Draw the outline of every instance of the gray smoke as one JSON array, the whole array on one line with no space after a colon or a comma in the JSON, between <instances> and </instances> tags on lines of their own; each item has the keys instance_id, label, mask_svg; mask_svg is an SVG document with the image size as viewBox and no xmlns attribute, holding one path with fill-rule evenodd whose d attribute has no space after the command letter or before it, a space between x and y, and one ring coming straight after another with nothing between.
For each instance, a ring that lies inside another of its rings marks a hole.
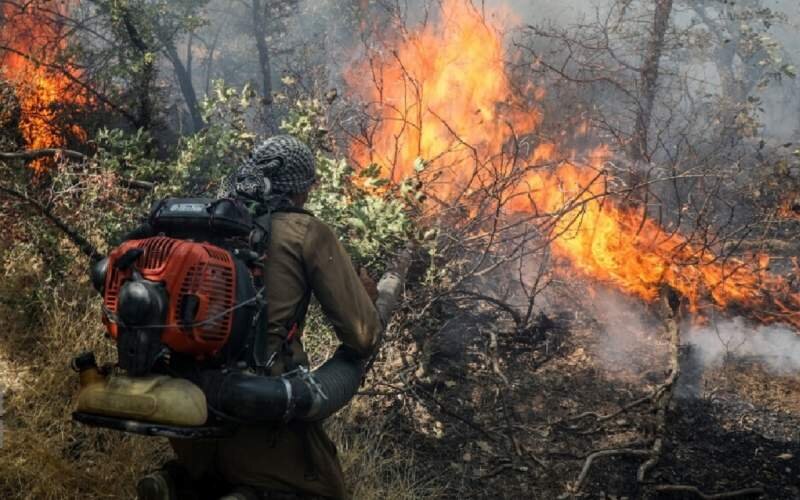
<instances>
[{"instance_id":1,"label":"gray smoke","mask_svg":"<svg viewBox=\"0 0 800 500\"><path fill-rule=\"evenodd\" d=\"M640 300L609 289L597 289L592 300L592 314L598 324L595 329L594 342L588 349L609 375L630 376L638 377L664 372L668 366L667 356L669 348L662 334L663 327L660 321L643 306Z\"/></svg>"},{"instance_id":2,"label":"gray smoke","mask_svg":"<svg viewBox=\"0 0 800 500\"><path fill-rule=\"evenodd\" d=\"M684 383L698 382L685 379L688 374L691 379L699 377L703 370L717 368L727 361L744 360L758 362L773 373L783 375L800 373L800 335L790 327L783 325L756 325L741 317L715 319L707 325L693 325L689 319L681 327L682 343L691 346L693 368L685 365ZM599 322L594 344L589 349L608 373L645 374L650 371L667 370L669 347L667 339L663 336L663 326L656 315L642 308L641 302L610 290L597 291L592 301L594 318Z\"/></svg>"},{"instance_id":3,"label":"gray smoke","mask_svg":"<svg viewBox=\"0 0 800 500\"><path fill-rule=\"evenodd\" d=\"M732 359L750 358L762 362L769 369L780 374L792 374L800 371L800 336L788 327L780 325L763 326L750 324L742 318L735 318L731 320L714 321L711 325L690 327L683 340L693 347L697 359L706 367L715 367L721 365L725 360Z\"/></svg>"}]
</instances>

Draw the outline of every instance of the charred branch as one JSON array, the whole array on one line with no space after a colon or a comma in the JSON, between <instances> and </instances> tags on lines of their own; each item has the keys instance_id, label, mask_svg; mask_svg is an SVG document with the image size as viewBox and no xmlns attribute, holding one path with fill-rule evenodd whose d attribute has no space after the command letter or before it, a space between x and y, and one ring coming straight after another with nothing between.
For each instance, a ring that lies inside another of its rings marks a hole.
<instances>
[{"instance_id":1,"label":"charred branch","mask_svg":"<svg viewBox=\"0 0 800 500\"><path fill-rule=\"evenodd\" d=\"M585 460L577 480L572 489L572 491L576 493L580 492L587 478L593 464L596 459L611 456L622 456L647 457L651 455L651 451L647 450L625 448L621 448L619 449L603 450L592 453ZM567 494L559 498L569 498L570 494Z\"/></svg>"},{"instance_id":2,"label":"charred branch","mask_svg":"<svg viewBox=\"0 0 800 500\"><path fill-rule=\"evenodd\" d=\"M679 304L674 291L668 288L663 288L661 296L660 311L666 332L670 340L670 373L667 379L659 388L655 399L656 423L656 437L651 450L651 457L640 466L637 475L638 482L643 482L647 474L660 460L666 432L667 420L667 411L672 400L676 383L681 372L680 357L680 330L676 316L678 312Z\"/></svg>"},{"instance_id":3,"label":"charred branch","mask_svg":"<svg viewBox=\"0 0 800 500\"><path fill-rule=\"evenodd\" d=\"M88 159L88 157L82 153L73 150L57 148L44 148L46 149L41 149L18 152L0 152L0 159L5 160L22 160L29 161L47 157L60 157L67 158L79 161L84 161Z\"/></svg>"},{"instance_id":4,"label":"charred branch","mask_svg":"<svg viewBox=\"0 0 800 500\"><path fill-rule=\"evenodd\" d=\"M90 159L90 157L80 152L68 149L54 148L45 148L41 149L18 152L0 152L0 160L16 160L31 161L46 157L51 158L65 158L82 162ZM127 188L151 192L155 188L155 184L151 182L132 179L118 178L117 181L123 186Z\"/></svg>"},{"instance_id":5,"label":"charred branch","mask_svg":"<svg viewBox=\"0 0 800 500\"><path fill-rule=\"evenodd\" d=\"M92 244L76 230L63 221L58 217L47 207L23 193L12 188L0 185L0 193L1 193L16 199L32 207L66 235L78 248L83 253L90 259L94 261L102 259L103 255L98 251L96 247Z\"/></svg>"},{"instance_id":6,"label":"charred branch","mask_svg":"<svg viewBox=\"0 0 800 500\"><path fill-rule=\"evenodd\" d=\"M702 500L720 500L763 495L765 492L763 488L758 487L748 488L716 494L706 494L701 491L697 487L685 485L660 485L655 487L655 491L662 493L689 493L694 495Z\"/></svg>"}]
</instances>

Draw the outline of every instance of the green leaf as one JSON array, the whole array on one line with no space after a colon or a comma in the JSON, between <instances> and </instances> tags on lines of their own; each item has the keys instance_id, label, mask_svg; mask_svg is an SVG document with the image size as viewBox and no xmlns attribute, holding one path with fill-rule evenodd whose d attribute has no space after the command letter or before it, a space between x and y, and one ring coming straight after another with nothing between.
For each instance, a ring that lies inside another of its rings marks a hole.
<instances>
[{"instance_id":1,"label":"green leaf","mask_svg":"<svg viewBox=\"0 0 800 500\"><path fill-rule=\"evenodd\" d=\"M365 232L367 231L367 227L366 225L361 219L352 217L347 219L347 221L348 225L349 225L355 229L360 231Z\"/></svg>"},{"instance_id":2,"label":"green leaf","mask_svg":"<svg viewBox=\"0 0 800 500\"><path fill-rule=\"evenodd\" d=\"M373 163L360 170L358 174L360 178L376 178L380 176L381 172L379 165Z\"/></svg>"}]
</instances>

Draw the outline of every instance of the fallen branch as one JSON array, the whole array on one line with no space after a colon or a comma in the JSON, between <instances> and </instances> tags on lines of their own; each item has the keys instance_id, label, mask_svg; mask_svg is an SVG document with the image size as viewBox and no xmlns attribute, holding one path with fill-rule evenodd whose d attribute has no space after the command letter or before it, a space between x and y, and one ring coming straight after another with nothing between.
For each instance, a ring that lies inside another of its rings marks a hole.
<instances>
[{"instance_id":1,"label":"fallen branch","mask_svg":"<svg viewBox=\"0 0 800 500\"><path fill-rule=\"evenodd\" d=\"M448 407L432 394L419 387L415 388L408 387L408 388L399 387L385 382L377 382L377 385L388 387L402 393L410 396L420 402L429 401L435 403L438 407L440 412L457 420L483 435L491 441L496 442L497 438L484 428L467 417L449 409Z\"/></svg>"},{"instance_id":2,"label":"fallen branch","mask_svg":"<svg viewBox=\"0 0 800 500\"><path fill-rule=\"evenodd\" d=\"M623 406L617 410L607 415L602 415L595 412L586 412L555 422L554 425L569 422L581 420L590 417L595 417L595 424L599 424L612 419L626 412L635 407L655 399L660 394L658 389L648 395L633 401Z\"/></svg>"},{"instance_id":3,"label":"fallen branch","mask_svg":"<svg viewBox=\"0 0 800 500\"><path fill-rule=\"evenodd\" d=\"M522 317L515 308L501 300L495 298L484 294L465 290L455 290L450 293L454 295L458 295L480 301L484 301L494 305L503 311L509 314L517 327L518 328L522 328L524 322ZM457 299L462 297L456 297Z\"/></svg>"},{"instance_id":4,"label":"fallen branch","mask_svg":"<svg viewBox=\"0 0 800 500\"><path fill-rule=\"evenodd\" d=\"M758 495L764 495L765 493L764 489L759 487L748 488L727 492L715 494L706 494L701 491L697 487L685 485L660 485L655 487L656 492L672 492L691 493L704 500L719 500L736 498L745 496Z\"/></svg>"},{"instance_id":5,"label":"fallen branch","mask_svg":"<svg viewBox=\"0 0 800 500\"><path fill-rule=\"evenodd\" d=\"M145 191L151 191L155 189L155 184L151 182L135 180L131 179L119 178L118 180L121 185L127 188L140 190Z\"/></svg>"},{"instance_id":6,"label":"fallen branch","mask_svg":"<svg viewBox=\"0 0 800 500\"><path fill-rule=\"evenodd\" d=\"M75 160L84 161L88 159L88 157L82 153L72 150L60 148L47 148L43 149L39 149L19 152L0 152L0 159L7 160L13 160L17 159L29 161L39 159L45 157L52 157L61 156Z\"/></svg>"},{"instance_id":7,"label":"fallen branch","mask_svg":"<svg viewBox=\"0 0 800 500\"><path fill-rule=\"evenodd\" d=\"M37 201L16 190L0 185L0 192L17 199L29 205L35 209L43 216L59 229L64 232L71 241L88 257L94 261L102 259L103 255L92 244L76 231L56 216L46 207Z\"/></svg>"},{"instance_id":8,"label":"fallen branch","mask_svg":"<svg viewBox=\"0 0 800 500\"><path fill-rule=\"evenodd\" d=\"M85 161L90 158L86 155L77 151L60 148L46 148L17 152L0 152L0 160L20 160L31 161L46 157L64 157L79 161ZM117 179L121 185L127 188L147 191L151 191L155 188L155 184L151 182L122 178Z\"/></svg>"},{"instance_id":9,"label":"fallen branch","mask_svg":"<svg viewBox=\"0 0 800 500\"><path fill-rule=\"evenodd\" d=\"M629 448L622 448L620 449L615 449L598 451L591 454L587 457L573 489L575 493L579 492L587 478L592 465L595 460L602 457L620 455L642 457L646 457L652 455L650 450L633 449Z\"/></svg>"},{"instance_id":10,"label":"fallen branch","mask_svg":"<svg viewBox=\"0 0 800 500\"><path fill-rule=\"evenodd\" d=\"M507 470L514 470L517 468L511 463L504 463L499 466L485 474L479 476L479 479L483 480L490 479L499 475ZM522 472L527 472L526 470Z\"/></svg>"}]
</instances>

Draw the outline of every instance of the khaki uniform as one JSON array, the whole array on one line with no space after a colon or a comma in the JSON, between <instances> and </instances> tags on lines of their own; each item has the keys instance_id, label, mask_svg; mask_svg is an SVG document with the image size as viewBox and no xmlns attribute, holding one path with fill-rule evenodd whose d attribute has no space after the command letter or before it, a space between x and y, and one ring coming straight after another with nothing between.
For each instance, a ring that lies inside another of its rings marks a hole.
<instances>
[{"instance_id":1,"label":"khaki uniform","mask_svg":"<svg viewBox=\"0 0 800 500\"><path fill-rule=\"evenodd\" d=\"M312 216L301 213L281 213L272 215L272 235L266 268L268 310L267 345L270 352L281 352L272 368L273 375L277 375L297 364L308 366L308 359L298 338L289 345L290 353L282 351L284 341L303 303L307 289L312 291L342 343L367 357L374 349L381 327L377 312L353 267L348 255L330 228ZM233 485L245 485L281 492L293 492L335 498L349 498L335 445L326 435L320 422L292 422L288 424L243 426L233 438L215 441L189 441L173 440L172 445L180 461L194 477L211 474Z\"/></svg>"}]
</instances>

